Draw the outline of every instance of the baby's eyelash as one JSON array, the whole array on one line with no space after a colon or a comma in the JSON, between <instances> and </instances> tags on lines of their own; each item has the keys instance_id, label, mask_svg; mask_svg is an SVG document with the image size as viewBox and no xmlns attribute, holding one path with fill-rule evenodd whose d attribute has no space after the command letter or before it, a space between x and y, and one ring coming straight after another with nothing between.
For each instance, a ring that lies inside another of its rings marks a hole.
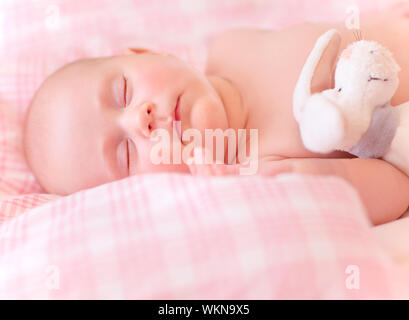
<instances>
[{"instance_id":1,"label":"baby's eyelash","mask_svg":"<svg viewBox=\"0 0 409 320\"><path fill-rule=\"evenodd\" d=\"M124 82L124 86L123 97L124 107L126 107L128 103L127 98L127 89L128 91L127 84L127 79L124 75L123 78Z\"/></svg>"},{"instance_id":2,"label":"baby's eyelash","mask_svg":"<svg viewBox=\"0 0 409 320\"><path fill-rule=\"evenodd\" d=\"M129 141L127 138L126 142L126 146L127 162L127 166L128 172L129 174L130 166L130 154L129 145Z\"/></svg>"}]
</instances>

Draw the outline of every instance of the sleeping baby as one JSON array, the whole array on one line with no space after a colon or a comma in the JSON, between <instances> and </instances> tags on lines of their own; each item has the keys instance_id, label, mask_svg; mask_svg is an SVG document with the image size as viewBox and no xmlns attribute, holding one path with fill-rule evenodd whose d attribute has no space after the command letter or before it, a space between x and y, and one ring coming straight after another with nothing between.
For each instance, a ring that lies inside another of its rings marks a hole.
<instances>
[{"instance_id":1,"label":"sleeping baby","mask_svg":"<svg viewBox=\"0 0 409 320\"><path fill-rule=\"evenodd\" d=\"M254 169L247 172L268 175L289 172L305 174L340 176L357 189L373 224L379 224L396 219L404 213L409 203L409 177L387 162L379 159L361 159L340 151L324 154L311 153L303 146L298 126L292 111L293 91L303 65L317 38L331 28L336 28L341 34L341 44L330 44L320 61L312 82L312 91L317 92L332 87L332 76L338 53L355 40L353 32L342 23L305 24L278 31L249 29L230 30L218 35L210 46L204 75L172 55L143 49L130 49L128 54L120 56L86 59L74 62L63 67L46 79L33 98L26 117L24 137L24 148L27 161L42 187L50 193L67 194L140 173L175 172L208 175L240 174L244 167ZM408 8L404 5L393 8L386 13L363 18L361 24L363 38L376 40L391 50L402 70L399 76L400 84L390 103L396 105L409 100L409 58L405 46L409 31ZM198 146L208 145L206 139L217 130L231 135L222 136L222 151L210 144L213 163L195 162L202 151ZM170 137L167 143L157 147L166 133ZM160 158L166 154L169 161L156 161ZM239 161L244 149L246 161Z\"/></svg>"}]
</instances>

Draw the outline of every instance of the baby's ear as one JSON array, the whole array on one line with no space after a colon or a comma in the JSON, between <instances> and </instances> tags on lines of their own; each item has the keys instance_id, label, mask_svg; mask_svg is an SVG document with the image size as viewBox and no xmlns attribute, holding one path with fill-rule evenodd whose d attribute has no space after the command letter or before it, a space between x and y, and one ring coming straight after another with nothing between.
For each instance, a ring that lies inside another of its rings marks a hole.
<instances>
[{"instance_id":1,"label":"baby's ear","mask_svg":"<svg viewBox=\"0 0 409 320\"><path fill-rule=\"evenodd\" d=\"M149 53L156 54L158 53L151 50L144 48L126 48L124 52L124 54L129 55L127 54L132 54Z\"/></svg>"},{"instance_id":2,"label":"baby's ear","mask_svg":"<svg viewBox=\"0 0 409 320\"><path fill-rule=\"evenodd\" d=\"M133 54L137 54L148 53L158 55L167 56L171 56L173 55L164 52L156 51L144 48L126 48L124 52L125 55Z\"/></svg>"}]
</instances>

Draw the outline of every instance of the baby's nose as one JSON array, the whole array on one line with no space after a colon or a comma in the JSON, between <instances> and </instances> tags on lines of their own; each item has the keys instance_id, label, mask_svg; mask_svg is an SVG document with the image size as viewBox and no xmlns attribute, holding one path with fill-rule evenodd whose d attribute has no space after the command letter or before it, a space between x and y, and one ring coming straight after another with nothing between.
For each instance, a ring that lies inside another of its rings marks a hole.
<instances>
[{"instance_id":1,"label":"baby's nose","mask_svg":"<svg viewBox=\"0 0 409 320\"><path fill-rule=\"evenodd\" d=\"M124 118L123 125L127 128L125 128L131 135L137 133L138 133L145 137L149 137L153 129L153 123L154 119L153 116L154 104L150 102L146 102L141 105L137 106L132 110L131 108L123 114Z\"/></svg>"},{"instance_id":2,"label":"baby's nose","mask_svg":"<svg viewBox=\"0 0 409 320\"><path fill-rule=\"evenodd\" d=\"M138 114L137 119L141 133L147 137L149 137L151 132L153 128L153 110L154 106L152 102L147 102L142 104L137 112Z\"/></svg>"}]
</instances>

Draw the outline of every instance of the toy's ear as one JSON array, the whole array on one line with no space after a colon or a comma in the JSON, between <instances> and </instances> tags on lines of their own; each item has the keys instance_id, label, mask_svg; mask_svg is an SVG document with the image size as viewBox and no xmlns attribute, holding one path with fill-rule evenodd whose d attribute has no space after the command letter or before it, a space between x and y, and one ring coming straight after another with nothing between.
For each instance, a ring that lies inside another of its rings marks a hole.
<instances>
[{"instance_id":1,"label":"toy's ear","mask_svg":"<svg viewBox=\"0 0 409 320\"><path fill-rule=\"evenodd\" d=\"M321 91L334 87L333 73L335 68L340 46L341 40L339 33L334 33L327 46L323 52L315 69L311 82L311 94Z\"/></svg>"},{"instance_id":2,"label":"toy's ear","mask_svg":"<svg viewBox=\"0 0 409 320\"><path fill-rule=\"evenodd\" d=\"M331 29L321 36L316 42L303 67L295 88L293 98L293 111L297 121L300 119L300 114L308 98L315 92L324 90L332 87L332 75L339 49L341 40L339 32L335 29Z\"/></svg>"}]
</instances>

